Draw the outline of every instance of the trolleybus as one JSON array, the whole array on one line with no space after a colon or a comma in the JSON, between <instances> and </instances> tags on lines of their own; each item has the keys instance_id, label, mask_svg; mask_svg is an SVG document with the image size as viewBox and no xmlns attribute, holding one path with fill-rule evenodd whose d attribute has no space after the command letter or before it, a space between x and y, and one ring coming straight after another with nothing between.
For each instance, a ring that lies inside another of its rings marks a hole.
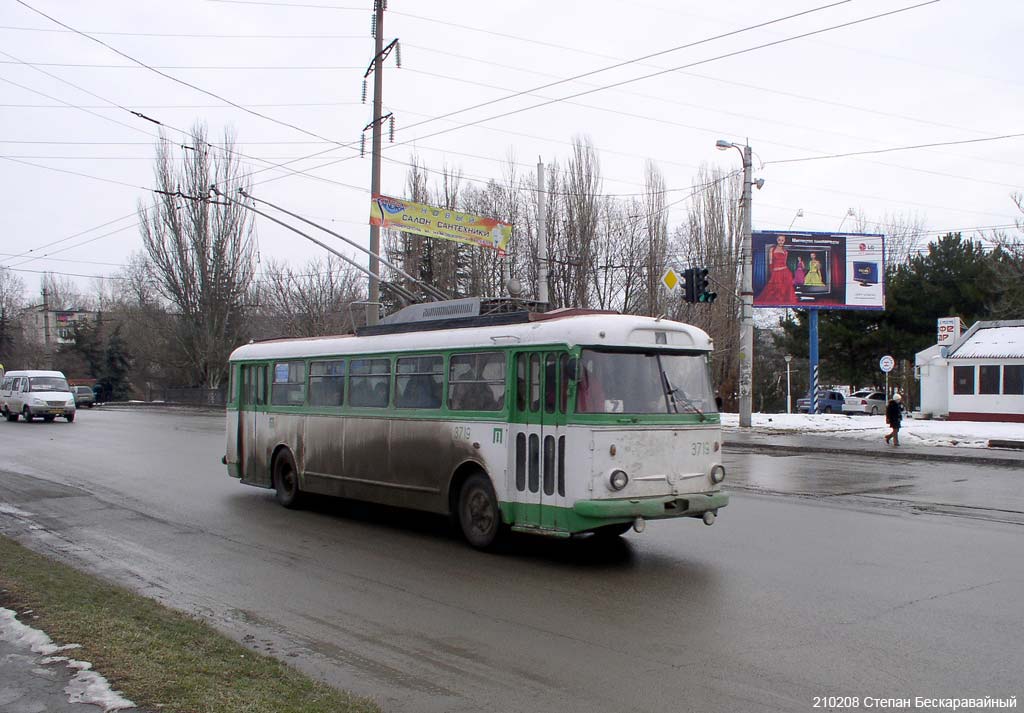
<instances>
[{"instance_id":1,"label":"trolleybus","mask_svg":"<svg viewBox=\"0 0 1024 713\"><path fill-rule=\"evenodd\" d=\"M225 463L230 474L245 484L274 489L281 505L295 508L307 494L322 494L451 515L471 545L487 549L506 529L563 537L585 533L612 536L643 529L647 520L698 518L710 525L729 498L724 490L720 422L710 378L711 339L697 327L662 319L574 310L379 325L352 336L273 340L241 346L231 354Z\"/></svg>"}]
</instances>

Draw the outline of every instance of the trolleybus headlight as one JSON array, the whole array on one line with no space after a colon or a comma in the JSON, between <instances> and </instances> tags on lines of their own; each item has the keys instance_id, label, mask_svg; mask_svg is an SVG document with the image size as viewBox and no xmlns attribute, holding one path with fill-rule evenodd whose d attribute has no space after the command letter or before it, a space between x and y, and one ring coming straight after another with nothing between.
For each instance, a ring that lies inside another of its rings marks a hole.
<instances>
[{"instance_id":1,"label":"trolleybus headlight","mask_svg":"<svg viewBox=\"0 0 1024 713\"><path fill-rule=\"evenodd\" d=\"M611 474L609 480L609 484L612 490L619 491L623 489L628 483L629 479L627 474L621 470L614 470Z\"/></svg>"},{"instance_id":2,"label":"trolleybus headlight","mask_svg":"<svg viewBox=\"0 0 1024 713\"><path fill-rule=\"evenodd\" d=\"M720 483L724 480L725 476L725 469L723 465L717 464L711 469L710 476L713 483Z\"/></svg>"}]
</instances>

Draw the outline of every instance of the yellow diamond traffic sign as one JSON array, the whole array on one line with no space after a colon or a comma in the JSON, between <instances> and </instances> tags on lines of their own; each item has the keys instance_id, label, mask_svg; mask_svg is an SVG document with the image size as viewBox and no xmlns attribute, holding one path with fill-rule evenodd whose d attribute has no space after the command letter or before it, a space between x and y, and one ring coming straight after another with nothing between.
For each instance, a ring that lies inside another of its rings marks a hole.
<instances>
[{"instance_id":1,"label":"yellow diamond traffic sign","mask_svg":"<svg viewBox=\"0 0 1024 713\"><path fill-rule=\"evenodd\" d=\"M661 279L662 283L670 290L674 291L680 283L680 279L677 273L670 267L664 274Z\"/></svg>"}]
</instances>

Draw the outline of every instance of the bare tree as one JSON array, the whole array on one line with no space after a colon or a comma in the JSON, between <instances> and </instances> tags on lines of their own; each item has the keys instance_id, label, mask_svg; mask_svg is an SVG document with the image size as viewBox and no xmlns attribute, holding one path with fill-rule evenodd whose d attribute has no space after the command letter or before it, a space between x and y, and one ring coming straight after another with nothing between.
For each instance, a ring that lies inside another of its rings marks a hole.
<instances>
[{"instance_id":1,"label":"bare tree","mask_svg":"<svg viewBox=\"0 0 1024 713\"><path fill-rule=\"evenodd\" d=\"M871 233L882 233L885 237L885 267L889 270L907 264L922 246L927 236L925 219L917 213L886 213L879 221L870 221L860 209L854 213L854 232Z\"/></svg>"},{"instance_id":2,"label":"bare tree","mask_svg":"<svg viewBox=\"0 0 1024 713\"><path fill-rule=\"evenodd\" d=\"M645 166L644 219L647 242L645 254L646 292L646 315L655 316L663 312L662 290L660 288L660 279L665 270L667 257L668 237L665 191L666 186L663 175L654 163L648 160Z\"/></svg>"},{"instance_id":3,"label":"bare tree","mask_svg":"<svg viewBox=\"0 0 1024 713\"><path fill-rule=\"evenodd\" d=\"M158 143L155 169L158 197L148 209L140 202L138 208L143 242L150 261L153 279L161 295L171 303L177 312L175 337L188 361L192 385L217 388L226 374L229 352L244 339L243 300L254 274L254 230L251 217L241 206L208 199L211 184L234 187L247 187L234 148L235 142L230 130L224 133L224 151L213 151L207 142L205 126L198 122L193 129L194 145L186 147L183 164L179 171L172 153L177 146L165 140Z\"/></svg>"},{"instance_id":4,"label":"bare tree","mask_svg":"<svg viewBox=\"0 0 1024 713\"><path fill-rule=\"evenodd\" d=\"M365 287L362 273L331 254L324 258L316 258L306 263L302 268L295 270L282 263L270 261L266 264L265 275L260 285L261 299L260 308L261 322L270 326L273 331L261 336L306 337L348 333L352 329L350 305L365 299Z\"/></svg>"},{"instance_id":5,"label":"bare tree","mask_svg":"<svg viewBox=\"0 0 1024 713\"><path fill-rule=\"evenodd\" d=\"M733 407L733 394L738 393L739 294L742 229L740 217L740 195L742 191L742 177L735 172L726 173L701 167L694 185L693 198L686 223L675 231L673 250L682 266L707 266L712 287L719 297L711 304L687 305L677 293L672 313L674 318L697 325L709 333L715 344L713 376L728 409Z\"/></svg>"},{"instance_id":6,"label":"bare tree","mask_svg":"<svg viewBox=\"0 0 1024 713\"><path fill-rule=\"evenodd\" d=\"M94 300L81 291L71 278L51 273L45 273L41 281L41 293L45 289L46 303L50 310L62 311L81 310L88 310L94 308Z\"/></svg>"}]
</instances>

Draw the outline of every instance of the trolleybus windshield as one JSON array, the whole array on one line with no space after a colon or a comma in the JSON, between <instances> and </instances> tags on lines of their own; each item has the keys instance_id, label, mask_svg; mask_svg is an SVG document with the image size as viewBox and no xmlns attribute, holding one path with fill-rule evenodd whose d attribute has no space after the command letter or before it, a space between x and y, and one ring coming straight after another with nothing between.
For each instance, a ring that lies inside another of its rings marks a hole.
<instances>
[{"instance_id":1,"label":"trolleybus windshield","mask_svg":"<svg viewBox=\"0 0 1024 713\"><path fill-rule=\"evenodd\" d=\"M652 352L603 351L586 349L582 351L576 409L578 413L689 414L704 414L717 411L714 398L706 355Z\"/></svg>"}]
</instances>

